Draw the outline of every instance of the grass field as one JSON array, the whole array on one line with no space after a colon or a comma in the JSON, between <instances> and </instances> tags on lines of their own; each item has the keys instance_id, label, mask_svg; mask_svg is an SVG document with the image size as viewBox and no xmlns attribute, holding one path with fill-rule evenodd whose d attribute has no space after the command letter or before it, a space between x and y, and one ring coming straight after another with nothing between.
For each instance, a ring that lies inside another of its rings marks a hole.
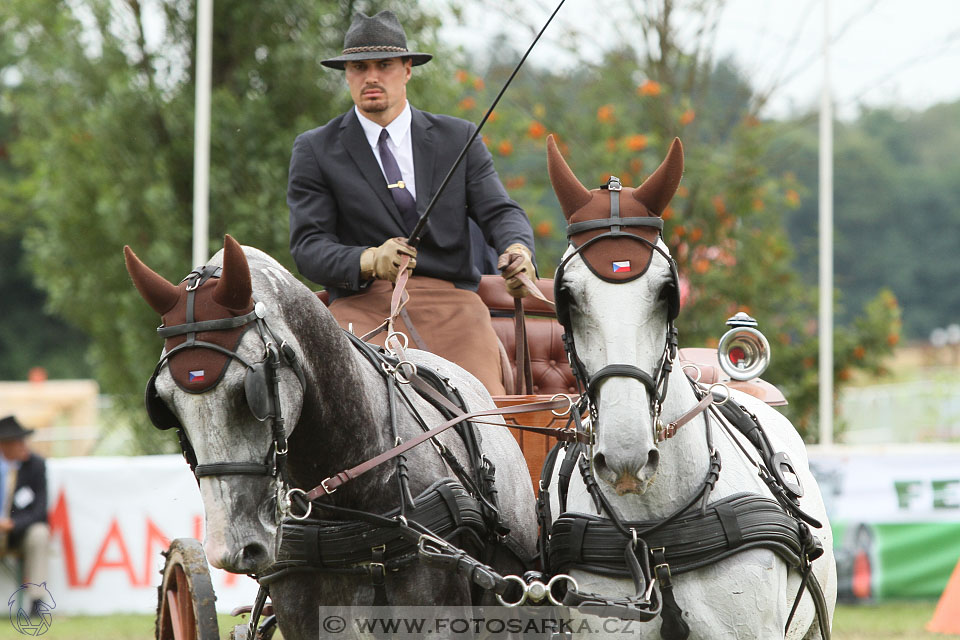
<instances>
[{"instance_id":1,"label":"grass field","mask_svg":"<svg viewBox=\"0 0 960 640\"><path fill-rule=\"evenodd\" d=\"M934 602L897 602L878 605L838 606L834 621L833 640L959 640L960 635L935 634L924 631L924 625L931 619L935 606ZM44 638L52 640L147 640L153 637L153 617L144 615L120 615L101 617L57 617ZM226 638L238 619L220 615L221 637ZM6 625L0 624L0 639L24 637L19 635Z\"/></svg>"}]
</instances>

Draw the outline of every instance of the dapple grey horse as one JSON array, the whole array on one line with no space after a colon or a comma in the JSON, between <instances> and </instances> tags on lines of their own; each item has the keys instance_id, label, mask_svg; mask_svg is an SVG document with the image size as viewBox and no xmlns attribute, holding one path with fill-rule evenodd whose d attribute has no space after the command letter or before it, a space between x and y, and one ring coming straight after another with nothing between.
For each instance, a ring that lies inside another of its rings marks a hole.
<instances>
[{"instance_id":1,"label":"dapple grey horse","mask_svg":"<svg viewBox=\"0 0 960 640\"><path fill-rule=\"evenodd\" d=\"M319 298L276 261L256 248L242 247L227 235L223 249L209 261L223 272L196 290L195 320L241 316L258 305L274 339L302 364L303 385L290 365L278 368L279 394L289 451L287 463L293 486L309 490L323 479L394 447L385 377L353 346ZM154 383L158 399L172 411L183 428L199 464L215 471L217 463L260 465L275 443L269 428L254 417L245 398L246 367L240 360L198 347L182 353L186 362L177 368L174 359L157 371ZM213 475L198 478L206 520L205 549L212 565L236 573L263 573L274 563L278 524L279 479L268 475ZM281 631L287 640L318 637L318 605L370 605L375 593L368 577L309 572L291 575L271 585L271 595ZM480 426L481 453L495 463L500 512L514 539L532 556L537 532L532 490L521 451L506 428ZM386 576L386 592L390 605L470 605L470 584L453 573L416 564ZM331 504L381 514L400 506L396 464L383 464L324 498ZM139 292L168 325L181 323L188 281L176 286L151 270L126 248L127 267ZM405 355L416 364L434 369L461 393L469 411L494 407L490 395L474 377L456 365L431 354L410 349ZM426 443L406 452L410 492L415 496L440 478L454 476L435 446ZM239 342L225 343L249 364L264 360L265 343L256 330L240 330ZM407 440L424 432L401 402L396 425L400 439ZM451 429L435 438L461 461L468 461L463 442ZM412 392L413 403L430 427L443 422L442 415ZM523 569L504 555L493 567L505 574ZM198 375L207 382L202 393L189 386ZM212 331L197 337L214 338Z\"/></svg>"}]
</instances>

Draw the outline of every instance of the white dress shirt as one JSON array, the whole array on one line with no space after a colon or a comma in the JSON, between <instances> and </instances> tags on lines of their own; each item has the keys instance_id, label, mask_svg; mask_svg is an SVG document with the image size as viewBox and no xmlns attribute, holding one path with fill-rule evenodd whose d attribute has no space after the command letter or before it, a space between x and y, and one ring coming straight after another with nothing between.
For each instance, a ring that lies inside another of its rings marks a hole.
<instances>
[{"instance_id":1,"label":"white dress shirt","mask_svg":"<svg viewBox=\"0 0 960 640\"><path fill-rule=\"evenodd\" d=\"M388 133L387 145L397 162L407 190L416 200L416 193L411 128L412 115L408 101L402 112L391 122L385 128ZM365 117L355 105L355 111L369 144L383 173L383 165L378 146L380 135L384 127Z\"/></svg>"}]
</instances>

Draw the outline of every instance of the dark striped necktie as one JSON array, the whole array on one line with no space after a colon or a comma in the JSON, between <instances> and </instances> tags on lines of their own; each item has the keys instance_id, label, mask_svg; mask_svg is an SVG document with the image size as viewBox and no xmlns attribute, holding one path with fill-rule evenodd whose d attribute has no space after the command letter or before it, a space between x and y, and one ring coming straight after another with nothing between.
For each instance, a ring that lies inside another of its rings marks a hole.
<instances>
[{"instance_id":1,"label":"dark striped necktie","mask_svg":"<svg viewBox=\"0 0 960 640\"><path fill-rule=\"evenodd\" d=\"M378 147L382 164L388 183L388 187L399 210L408 232L412 232L417 223L419 218L416 207L416 202L414 198L406 187L396 159L388 147L387 141L389 136L387 130L383 128L379 138Z\"/></svg>"}]
</instances>

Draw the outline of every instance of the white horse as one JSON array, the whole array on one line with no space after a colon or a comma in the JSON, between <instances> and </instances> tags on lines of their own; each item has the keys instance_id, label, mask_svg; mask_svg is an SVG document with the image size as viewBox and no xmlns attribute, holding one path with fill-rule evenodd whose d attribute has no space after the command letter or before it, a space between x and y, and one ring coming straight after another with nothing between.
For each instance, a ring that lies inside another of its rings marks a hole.
<instances>
[{"instance_id":1,"label":"white horse","mask_svg":"<svg viewBox=\"0 0 960 640\"><path fill-rule=\"evenodd\" d=\"M558 277L558 305L566 300L576 350L587 378L611 365L626 364L651 374L652 386L621 370L590 385L596 410L595 445L586 455L602 494L622 521L656 521L667 517L704 488L714 447L723 466L708 497L710 504L742 491L770 497L771 491L758 475L757 463L764 464L756 448L737 429L723 428L712 410L704 411L678 429L675 436L658 443L657 421L667 425L693 408L700 399L679 364L658 379L676 307L676 278L666 246L659 237L659 217L678 186L683 168L682 147L676 139L661 167L640 187L589 191L574 176L551 139L547 143L551 179L569 224L587 222L588 231L571 226L573 239ZM785 628L801 584L801 574L768 548L753 548L673 578L674 595L692 639L745 638L768 640L775 638L822 638L809 588L805 588L786 632ZM836 572L832 549L833 541L820 492L809 468L803 440L785 417L755 397L734 391L730 398L754 414L765 431L773 450L787 453L805 492L798 507L824 525L811 530L823 545L823 555L812 563L812 574L822 589L830 627L836 596ZM636 593L631 579L606 575L572 565L551 569L570 570L582 592L625 598ZM611 202L617 197L617 218L648 221L621 228L648 240L608 237L584 246L589 239L610 230L610 225L590 227L589 221L611 218ZM598 510L580 474L574 471L565 510L594 515ZM660 620L644 623L639 636L636 624L630 637L660 638ZM559 515L557 472L550 483L553 517ZM660 415L656 416L658 389L667 382Z\"/></svg>"},{"instance_id":2,"label":"white horse","mask_svg":"<svg viewBox=\"0 0 960 640\"><path fill-rule=\"evenodd\" d=\"M284 517L284 532L304 512L305 504L283 506L291 488L306 492L339 473L425 432L410 406L414 406L426 425L437 426L447 418L416 393L394 387L394 373L386 374L383 362L374 362L342 330L316 296L270 256L226 237L224 247L200 273L176 286L154 272L125 247L128 271L142 296L164 320L165 353L148 387L147 406L156 427L181 430L181 443L197 477L206 517L206 552L212 565L237 573L270 574L278 560L278 530ZM510 552L496 544L489 562L502 574L522 571L534 552L536 531L532 492L522 453L507 429L491 427L471 440L450 430L355 479L313 504L313 525L340 525L357 519L337 507L384 515L419 495L428 495L440 480L463 480L441 495L478 506L485 499L474 494L490 476L481 474L481 456L494 464L499 510L501 539L513 542ZM273 581L269 589L284 638L316 638L319 629L318 605L369 605L382 595L390 605L471 605L471 582L455 572L417 563L416 548L404 550L399 518L385 518L351 550L336 552L328 538L306 539L287 554L287 562L302 570ZM493 408L492 399L477 379L456 365L426 352L407 350L407 358L423 370L431 367L459 393L468 411ZM445 525L461 546L478 556L490 539L491 511L480 508L463 515L465 526ZM427 517L428 507L405 512L411 524ZM467 480L452 470L450 454L466 467ZM288 559L304 550L314 560ZM410 375L411 368L404 366L397 376ZM377 531L390 534L378 544ZM462 486L472 485L470 498Z\"/></svg>"}]
</instances>

